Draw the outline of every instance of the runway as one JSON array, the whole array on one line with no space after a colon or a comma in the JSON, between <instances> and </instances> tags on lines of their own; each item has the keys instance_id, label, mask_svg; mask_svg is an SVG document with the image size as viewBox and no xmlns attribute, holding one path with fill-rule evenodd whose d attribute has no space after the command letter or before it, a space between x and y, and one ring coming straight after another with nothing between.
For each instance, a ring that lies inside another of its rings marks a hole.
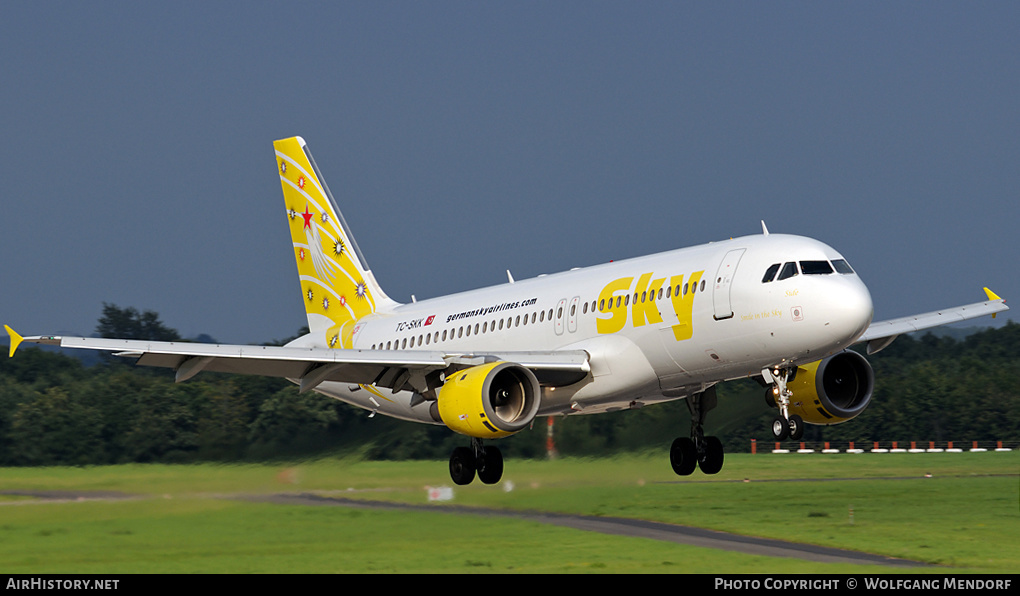
<instances>
[{"instance_id":1,"label":"runway","mask_svg":"<svg viewBox=\"0 0 1020 596\"><path fill-rule=\"evenodd\" d=\"M315 506L330 506L444 514L470 515L513 518L607 534L650 539L754 555L794 558L819 563L841 563L879 565L895 567L930 567L930 564L880 555L772 539L751 537L700 528L625 518L603 517L535 512L521 512L449 505L418 505L348 499L307 493L303 494L281 494L246 497L246 500Z\"/></svg>"}]
</instances>

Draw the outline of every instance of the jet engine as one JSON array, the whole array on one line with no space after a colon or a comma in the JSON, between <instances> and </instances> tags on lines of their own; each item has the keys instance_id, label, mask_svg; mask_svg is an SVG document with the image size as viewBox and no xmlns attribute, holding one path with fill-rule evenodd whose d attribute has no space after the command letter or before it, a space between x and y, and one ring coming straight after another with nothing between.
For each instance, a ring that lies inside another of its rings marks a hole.
<instances>
[{"instance_id":1,"label":"jet engine","mask_svg":"<svg viewBox=\"0 0 1020 596\"><path fill-rule=\"evenodd\" d=\"M447 377L430 411L433 418L458 433L477 438L498 438L511 435L525 428L531 423L538 411L540 403L540 388L536 377L532 371L517 364L506 362L493 362L461 370Z\"/></svg>"},{"instance_id":2,"label":"jet engine","mask_svg":"<svg viewBox=\"0 0 1020 596\"><path fill-rule=\"evenodd\" d=\"M854 351L845 351L808 365L798 367L795 375L788 385L792 392L789 408L790 415L797 414L806 422L821 425L829 425L844 422L858 416L869 405L874 387L874 376L872 368L864 357Z\"/></svg>"}]
</instances>

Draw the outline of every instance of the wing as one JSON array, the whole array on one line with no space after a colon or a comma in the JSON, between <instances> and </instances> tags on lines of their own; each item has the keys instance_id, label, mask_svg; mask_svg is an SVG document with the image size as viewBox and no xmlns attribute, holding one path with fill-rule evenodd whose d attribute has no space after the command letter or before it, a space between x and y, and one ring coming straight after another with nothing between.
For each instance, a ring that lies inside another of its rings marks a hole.
<instances>
[{"instance_id":1,"label":"wing","mask_svg":"<svg viewBox=\"0 0 1020 596\"><path fill-rule=\"evenodd\" d=\"M900 334L913 332L961 321L967 320L1008 310L1004 300L987 288L983 288L988 298L987 301L943 310L872 323L858 341L867 343L867 354L874 354L888 346Z\"/></svg>"},{"instance_id":2,"label":"wing","mask_svg":"<svg viewBox=\"0 0 1020 596\"><path fill-rule=\"evenodd\" d=\"M409 350L368 350L213 344L52 336L36 336L22 337L5 325L11 340L10 353L11 357L21 342L57 345L61 347L106 351L122 357L135 358L138 365L175 369L177 382L186 380L203 371L258 375L288 378L300 383L301 391L308 391L326 380L391 388L395 391L411 390L423 393L429 389L428 376L448 369L474 365L499 360L517 363L532 370L541 383L547 385L565 385L582 379L590 369L586 351L491 352L472 354Z\"/></svg>"}]
</instances>

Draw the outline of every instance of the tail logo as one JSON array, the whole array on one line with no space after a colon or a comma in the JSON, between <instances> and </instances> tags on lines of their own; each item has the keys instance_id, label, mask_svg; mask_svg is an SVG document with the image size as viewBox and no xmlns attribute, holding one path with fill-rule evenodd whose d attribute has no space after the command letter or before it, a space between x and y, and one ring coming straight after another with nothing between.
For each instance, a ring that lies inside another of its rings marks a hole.
<instances>
[{"instance_id":1,"label":"tail logo","mask_svg":"<svg viewBox=\"0 0 1020 596\"><path fill-rule=\"evenodd\" d=\"M307 204L305 210L301 215L304 219L304 231L308 249L311 251L311 257L316 272L320 279L329 282L333 281L339 268L337 264L331 259L327 258L319 232L319 227L313 224L314 215ZM300 256L304 261L304 251L302 247ZM324 212L323 217L324 222L328 220Z\"/></svg>"},{"instance_id":2,"label":"tail logo","mask_svg":"<svg viewBox=\"0 0 1020 596\"><path fill-rule=\"evenodd\" d=\"M301 291L310 331L322 338L323 345L348 348L352 346L353 327L359 319L376 311L379 299L388 305L393 303L378 286L303 141L299 136L274 142L295 261L297 265Z\"/></svg>"}]
</instances>

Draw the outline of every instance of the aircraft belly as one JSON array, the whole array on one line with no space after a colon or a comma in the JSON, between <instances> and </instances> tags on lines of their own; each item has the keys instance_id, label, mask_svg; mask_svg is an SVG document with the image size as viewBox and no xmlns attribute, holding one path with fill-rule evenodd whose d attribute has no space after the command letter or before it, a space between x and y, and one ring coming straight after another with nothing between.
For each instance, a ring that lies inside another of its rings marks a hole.
<instances>
[{"instance_id":1,"label":"aircraft belly","mask_svg":"<svg viewBox=\"0 0 1020 596\"><path fill-rule=\"evenodd\" d=\"M624 407L634 401L653 395L661 399L656 372L644 351L632 339L619 335L594 337L563 347L572 350L585 350L590 356L591 373L582 381L569 386L544 389L541 415L572 412L583 412L587 409L607 406Z\"/></svg>"},{"instance_id":2,"label":"aircraft belly","mask_svg":"<svg viewBox=\"0 0 1020 596\"><path fill-rule=\"evenodd\" d=\"M404 391L393 394L391 390L367 385L352 385L348 383L332 382L328 381L320 384L315 391L329 397L372 412L404 420L421 423L438 424L430 417L428 403L422 403L412 408L410 404L413 393Z\"/></svg>"}]
</instances>

